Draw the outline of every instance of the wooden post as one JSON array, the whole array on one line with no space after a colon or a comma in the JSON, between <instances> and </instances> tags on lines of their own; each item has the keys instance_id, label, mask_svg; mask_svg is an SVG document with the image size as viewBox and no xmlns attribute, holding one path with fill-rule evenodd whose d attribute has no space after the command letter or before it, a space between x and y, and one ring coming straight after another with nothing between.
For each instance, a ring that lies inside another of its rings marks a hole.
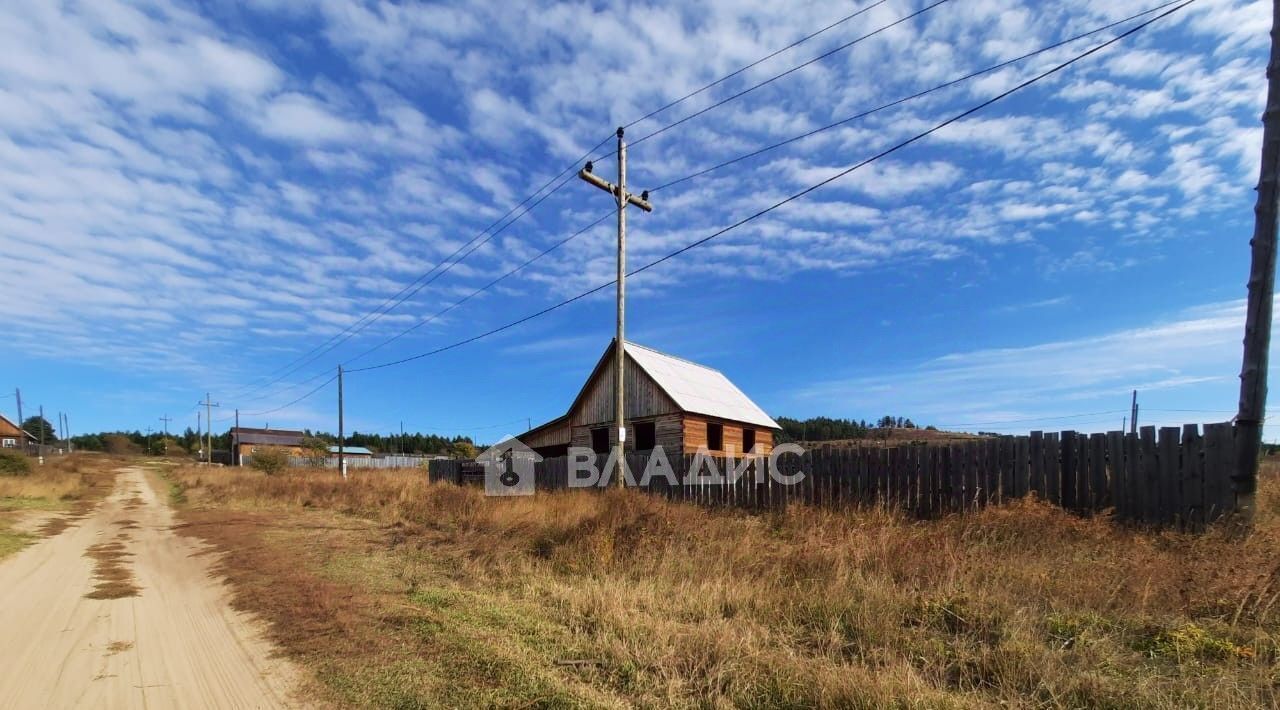
<instances>
[{"instance_id":1,"label":"wooden post","mask_svg":"<svg viewBox=\"0 0 1280 710\"><path fill-rule=\"evenodd\" d=\"M1277 221L1280 210L1280 110L1280 0L1272 0L1273 20L1270 60L1267 68L1268 88L1267 104L1263 116L1263 140L1257 202L1255 208L1255 227L1251 245L1251 258L1239 405L1236 421L1236 464L1233 476L1237 507L1244 523L1252 524L1262 426L1264 420L1276 263Z\"/></svg>"},{"instance_id":2,"label":"wooden post","mask_svg":"<svg viewBox=\"0 0 1280 710\"><path fill-rule=\"evenodd\" d=\"M338 470L341 476L346 479L345 455L344 406L343 368L339 363L338 369Z\"/></svg>"}]
</instances>

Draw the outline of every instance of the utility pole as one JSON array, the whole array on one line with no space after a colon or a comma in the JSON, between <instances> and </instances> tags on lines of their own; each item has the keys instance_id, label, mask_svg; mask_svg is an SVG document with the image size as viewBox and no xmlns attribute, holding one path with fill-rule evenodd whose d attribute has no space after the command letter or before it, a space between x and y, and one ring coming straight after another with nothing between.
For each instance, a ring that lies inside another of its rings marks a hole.
<instances>
[{"instance_id":1,"label":"utility pole","mask_svg":"<svg viewBox=\"0 0 1280 710\"><path fill-rule=\"evenodd\" d=\"M40 462L43 463L43 456L45 444L45 439L46 421L43 414L43 405L39 405L39 424L40 430L38 455L40 458Z\"/></svg>"},{"instance_id":2,"label":"utility pole","mask_svg":"<svg viewBox=\"0 0 1280 710\"><path fill-rule=\"evenodd\" d=\"M20 388L15 388L15 393L18 416L18 425L20 432L26 432L23 428L24 424L23 415L23 409ZM26 453L29 449L25 435L19 436L22 440L21 448Z\"/></svg>"},{"instance_id":3,"label":"utility pole","mask_svg":"<svg viewBox=\"0 0 1280 710\"><path fill-rule=\"evenodd\" d=\"M167 454L167 442L169 437L168 426L172 419L167 414L158 419L163 422L164 444L164 454Z\"/></svg>"},{"instance_id":4,"label":"utility pole","mask_svg":"<svg viewBox=\"0 0 1280 710\"><path fill-rule=\"evenodd\" d=\"M203 449L203 432L202 419L203 413L197 409L197 443L201 448L201 452Z\"/></svg>"},{"instance_id":5,"label":"utility pole","mask_svg":"<svg viewBox=\"0 0 1280 710\"><path fill-rule=\"evenodd\" d=\"M344 440L345 436L344 429L344 396L343 369L340 363L338 366L338 468L342 477L346 479L346 473Z\"/></svg>"},{"instance_id":6,"label":"utility pole","mask_svg":"<svg viewBox=\"0 0 1280 710\"><path fill-rule=\"evenodd\" d=\"M68 452L72 452L74 448L71 440L71 436L69 428L69 415L65 414L63 416L64 430L64 434L66 438Z\"/></svg>"},{"instance_id":7,"label":"utility pole","mask_svg":"<svg viewBox=\"0 0 1280 710\"><path fill-rule=\"evenodd\" d=\"M1130 434L1137 434L1139 406L1137 400L1137 390L1135 389L1132 394L1132 400L1130 418Z\"/></svg>"},{"instance_id":8,"label":"utility pole","mask_svg":"<svg viewBox=\"0 0 1280 710\"><path fill-rule=\"evenodd\" d=\"M1251 256L1239 405L1235 423L1237 458L1234 483L1238 510L1246 525L1253 521L1262 426L1264 419L1276 265L1277 218L1280 207L1280 105L1280 0L1272 0L1271 52L1267 69L1268 87L1267 103L1262 117L1263 136L1258 194L1255 210L1255 228L1251 244Z\"/></svg>"},{"instance_id":9,"label":"utility pole","mask_svg":"<svg viewBox=\"0 0 1280 710\"><path fill-rule=\"evenodd\" d=\"M616 460L614 485L620 488L625 487L625 461L624 457L626 436L624 398L625 331L626 221L626 208L629 203L651 213L654 207L648 202L648 191L644 191L639 197L627 192L626 181L626 146L623 126L616 130L617 140L618 182L616 186L593 174L593 164L589 161L579 173L581 179L613 195L617 205L617 233L616 326L614 362L615 374L615 456Z\"/></svg>"},{"instance_id":10,"label":"utility pole","mask_svg":"<svg viewBox=\"0 0 1280 710\"><path fill-rule=\"evenodd\" d=\"M235 434L231 443L232 449L231 455L233 464L238 467L242 465L242 461L240 451L240 441L239 443L240 432L239 411L237 407L235 410Z\"/></svg>"},{"instance_id":11,"label":"utility pole","mask_svg":"<svg viewBox=\"0 0 1280 710\"><path fill-rule=\"evenodd\" d=\"M221 406L217 403L212 403L210 394L206 392L206 397L204 402L198 402L206 407L205 418L207 423L206 438L207 447L206 458L206 463L212 464L212 425L211 408Z\"/></svg>"}]
</instances>

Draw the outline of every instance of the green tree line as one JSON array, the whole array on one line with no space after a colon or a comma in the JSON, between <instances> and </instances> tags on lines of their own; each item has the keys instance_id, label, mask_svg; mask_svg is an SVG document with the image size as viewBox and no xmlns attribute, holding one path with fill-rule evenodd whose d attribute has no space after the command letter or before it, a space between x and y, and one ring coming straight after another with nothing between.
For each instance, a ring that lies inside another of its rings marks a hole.
<instances>
[{"instance_id":1,"label":"green tree line","mask_svg":"<svg viewBox=\"0 0 1280 710\"><path fill-rule=\"evenodd\" d=\"M779 443L799 441L824 441L867 438L873 436L875 431L893 428L912 429L919 427L908 417L886 415L873 422L841 418L815 417L802 420L782 416L776 419L782 430L777 437Z\"/></svg>"},{"instance_id":2,"label":"green tree line","mask_svg":"<svg viewBox=\"0 0 1280 710\"><path fill-rule=\"evenodd\" d=\"M205 435L188 427L184 432L170 434L167 441L162 433L146 433L138 430L102 432L75 436L70 441L76 449L87 451L104 451L116 453L140 452L165 453L173 454L194 453L202 449ZM352 432L346 439L345 445L365 447L377 453L400 453L420 455L449 454L460 449L462 444L476 446L475 442L468 436L448 437L434 434L412 433L387 435ZM230 429L212 435L213 450L229 450L231 446ZM323 441L328 445L337 445L338 439L333 433L304 430L305 438Z\"/></svg>"}]
</instances>

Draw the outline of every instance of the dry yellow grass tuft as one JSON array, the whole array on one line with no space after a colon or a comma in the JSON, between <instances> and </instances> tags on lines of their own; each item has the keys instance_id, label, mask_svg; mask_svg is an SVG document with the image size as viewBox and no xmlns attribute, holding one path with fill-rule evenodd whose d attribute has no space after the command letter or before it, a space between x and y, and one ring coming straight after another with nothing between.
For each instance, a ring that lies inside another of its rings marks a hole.
<instances>
[{"instance_id":1,"label":"dry yellow grass tuft","mask_svg":"<svg viewBox=\"0 0 1280 710\"><path fill-rule=\"evenodd\" d=\"M95 504L110 492L116 469L123 463L122 459L94 454L74 454L66 456L47 458L45 465L33 465L30 474L23 476L0 476L0 558L17 551L35 539L33 535L15 530L13 526L20 517L35 511L50 518L39 528L40 535L49 536L58 534L88 513Z\"/></svg>"},{"instance_id":2,"label":"dry yellow grass tuft","mask_svg":"<svg viewBox=\"0 0 1280 710\"><path fill-rule=\"evenodd\" d=\"M1125 529L1104 518L1080 519L1032 500L926 523L883 511L834 511L802 508L766 515L704 510L637 494L567 492L523 499L487 500L476 490L426 483L421 473L360 472L346 483L330 472L291 472L269 477L256 472L187 468L172 472L176 498L186 498L188 529L229 552L223 570L237 587L237 603L272 620L277 641L313 669L338 702L410 707L443 705L844 706L1252 707L1277 705L1280 670L1280 482L1271 466L1263 479L1257 528L1242 541L1215 530L1203 536Z\"/></svg>"}]
</instances>

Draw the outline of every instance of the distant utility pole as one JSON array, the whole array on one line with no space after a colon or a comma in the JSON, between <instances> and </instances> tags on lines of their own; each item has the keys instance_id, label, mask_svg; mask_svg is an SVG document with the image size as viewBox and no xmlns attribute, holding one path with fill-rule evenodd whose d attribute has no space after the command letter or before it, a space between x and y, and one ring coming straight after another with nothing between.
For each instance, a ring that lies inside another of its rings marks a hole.
<instances>
[{"instance_id":1,"label":"distant utility pole","mask_svg":"<svg viewBox=\"0 0 1280 710\"><path fill-rule=\"evenodd\" d=\"M344 441L345 436L344 429L344 398L343 369L340 363L338 366L338 468L341 476L345 479L346 475L345 456Z\"/></svg>"},{"instance_id":2,"label":"distant utility pole","mask_svg":"<svg viewBox=\"0 0 1280 710\"><path fill-rule=\"evenodd\" d=\"M1238 509L1246 524L1253 520L1262 426L1264 419L1276 264L1277 221L1280 210L1280 109L1280 0L1273 0L1273 21L1270 60L1267 68L1268 90L1266 107L1262 117L1263 136L1258 195L1255 211L1255 228L1251 244L1251 256L1239 405L1236 422L1237 461L1235 487Z\"/></svg>"},{"instance_id":3,"label":"distant utility pole","mask_svg":"<svg viewBox=\"0 0 1280 710\"><path fill-rule=\"evenodd\" d=\"M1137 434L1139 407L1137 397L1137 390L1135 389L1132 394L1132 399L1130 419L1130 434Z\"/></svg>"},{"instance_id":4,"label":"distant utility pole","mask_svg":"<svg viewBox=\"0 0 1280 710\"><path fill-rule=\"evenodd\" d=\"M211 408L221 406L217 403L212 403L210 394L206 392L206 397L204 401L196 404L203 404L206 410L205 417L207 425L206 436L207 447L206 456L206 463L212 464L212 425Z\"/></svg>"},{"instance_id":5,"label":"distant utility pole","mask_svg":"<svg viewBox=\"0 0 1280 710\"><path fill-rule=\"evenodd\" d=\"M40 453L42 456L45 444L45 431L47 427L47 423L44 417L43 410L43 405L39 405L39 416L40 420L39 425L40 430L39 441Z\"/></svg>"},{"instance_id":6,"label":"distant utility pole","mask_svg":"<svg viewBox=\"0 0 1280 710\"><path fill-rule=\"evenodd\" d=\"M169 436L168 427L172 419L167 414L158 419L163 423L164 440L163 438L164 449L163 453L167 454L167 443Z\"/></svg>"},{"instance_id":7,"label":"distant utility pole","mask_svg":"<svg viewBox=\"0 0 1280 710\"><path fill-rule=\"evenodd\" d=\"M23 408L20 388L15 388L15 393L18 416L18 426L20 431L24 431ZM23 451L28 451L29 449L25 436L20 436Z\"/></svg>"},{"instance_id":8,"label":"distant utility pole","mask_svg":"<svg viewBox=\"0 0 1280 710\"><path fill-rule=\"evenodd\" d=\"M64 435L66 438L68 452L72 452L74 448L71 440L71 436L69 428L69 415L64 413L63 417Z\"/></svg>"},{"instance_id":9,"label":"distant utility pole","mask_svg":"<svg viewBox=\"0 0 1280 710\"><path fill-rule=\"evenodd\" d=\"M616 460L614 486L625 487L625 461L624 456L626 435L624 409L625 327L626 225L626 208L629 203L651 213L654 207L648 202L648 191L643 191L639 197L626 191L626 146L623 126L616 130L617 140L618 184L614 185L593 174L593 164L589 161L579 173L581 179L613 195L617 205L617 251L615 359L615 417L616 435L615 452Z\"/></svg>"}]
</instances>

